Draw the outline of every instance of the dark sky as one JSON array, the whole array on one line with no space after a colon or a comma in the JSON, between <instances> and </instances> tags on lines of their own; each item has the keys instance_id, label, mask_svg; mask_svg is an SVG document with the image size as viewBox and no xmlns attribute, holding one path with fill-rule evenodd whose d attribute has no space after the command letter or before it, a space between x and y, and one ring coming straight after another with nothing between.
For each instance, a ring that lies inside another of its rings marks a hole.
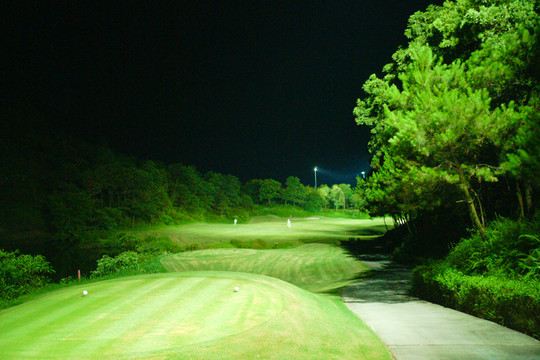
<instances>
[{"instance_id":1,"label":"dark sky","mask_svg":"<svg viewBox=\"0 0 540 360\"><path fill-rule=\"evenodd\" d=\"M36 113L50 127L93 141L104 140L116 151L143 158L194 165L204 172L209 170L238 176L243 181L255 178L273 178L283 182L288 175L298 176L303 183L312 185L314 165L321 167L319 183L354 182L355 175L368 169L367 141L369 130L356 125L352 112L365 80L391 60L391 55L405 39L403 35L409 15L437 1L421 0L303 1L129 1L125 2L71 1L18 2L10 7L1 5L3 47L5 56L3 105Z\"/></svg>"}]
</instances>

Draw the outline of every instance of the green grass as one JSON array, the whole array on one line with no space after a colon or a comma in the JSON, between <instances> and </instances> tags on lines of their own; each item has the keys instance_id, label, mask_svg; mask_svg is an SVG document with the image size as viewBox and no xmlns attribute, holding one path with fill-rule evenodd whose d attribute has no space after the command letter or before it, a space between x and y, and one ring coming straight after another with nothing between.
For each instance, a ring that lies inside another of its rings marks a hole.
<instances>
[{"instance_id":1,"label":"green grass","mask_svg":"<svg viewBox=\"0 0 540 360\"><path fill-rule=\"evenodd\" d=\"M230 359L391 359L387 349L373 332L345 307L336 291L362 275L366 267L333 244L350 239L372 239L385 230L383 219L369 220L325 218L315 219L292 219L292 228L288 228L286 219L268 215L255 218L246 224L196 224L136 230L132 234L138 237L168 238L184 248L194 244L208 249L163 256L150 265L154 269L172 271L167 273L123 277L73 286L25 298L24 304L0 311L0 359ZM232 243L249 245L262 243L277 249L267 250L231 248ZM82 290L89 290L89 296L82 296ZM232 291L236 285L241 288L239 292Z\"/></svg>"},{"instance_id":2,"label":"green grass","mask_svg":"<svg viewBox=\"0 0 540 360\"><path fill-rule=\"evenodd\" d=\"M210 247L217 244L227 245L232 240L246 241L255 240L262 240L268 243L283 242L288 242L292 241L298 244L316 242L334 243L340 241L345 241L352 238L369 240L375 238L385 232L385 227L383 219L379 218L371 220L367 219L352 219L316 217L310 218L292 218L292 228L287 228L287 219L271 215L251 218L250 223L233 225L232 220L230 224L201 223L179 226L170 226L133 232L133 234L140 237L150 236L159 237L165 237L182 246L193 244L203 244ZM390 225L391 219L386 221Z\"/></svg>"},{"instance_id":3,"label":"green grass","mask_svg":"<svg viewBox=\"0 0 540 360\"><path fill-rule=\"evenodd\" d=\"M336 359L391 359L386 348L376 336L335 297L317 295L275 278L252 274L228 272L184 272L135 276L76 286L55 291L21 305L0 312L0 359L177 359ZM89 296L82 296L82 290L89 290ZM236 285L241 291L233 292Z\"/></svg>"},{"instance_id":4,"label":"green grass","mask_svg":"<svg viewBox=\"0 0 540 360\"><path fill-rule=\"evenodd\" d=\"M313 292L331 292L349 284L368 268L364 265L347 254L341 248L325 244L308 244L290 249L265 250L243 249L214 249L180 253L161 258L161 262L168 271L233 271L246 272L265 275L281 279Z\"/></svg>"}]
</instances>

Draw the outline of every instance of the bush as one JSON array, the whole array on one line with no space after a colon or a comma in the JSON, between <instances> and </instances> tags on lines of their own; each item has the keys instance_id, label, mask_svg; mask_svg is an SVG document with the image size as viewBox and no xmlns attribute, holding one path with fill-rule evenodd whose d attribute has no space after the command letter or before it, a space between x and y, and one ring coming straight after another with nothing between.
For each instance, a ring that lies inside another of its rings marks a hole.
<instances>
[{"instance_id":1,"label":"bush","mask_svg":"<svg viewBox=\"0 0 540 360\"><path fill-rule=\"evenodd\" d=\"M540 339L540 319L538 315L540 311L540 282L532 280L519 280L507 279L495 276L466 275L444 263L440 262L432 265L418 267L413 272L413 293L421 298L496 322L500 324L531 335Z\"/></svg>"},{"instance_id":2,"label":"bush","mask_svg":"<svg viewBox=\"0 0 540 360\"><path fill-rule=\"evenodd\" d=\"M468 239L464 240L452 249L446 260L450 266L469 275L487 274L516 277L523 276L540 280L540 242L538 221L530 222L518 222L501 218L489 224L486 230L488 241L483 241L479 234L475 234Z\"/></svg>"},{"instance_id":3,"label":"bush","mask_svg":"<svg viewBox=\"0 0 540 360\"><path fill-rule=\"evenodd\" d=\"M255 209L254 214L255 216L270 215L275 215L283 218L294 217L305 217L311 214L297 206L290 205L276 204L276 205L265 207L260 206Z\"/></svg>"},{"instance_id":4,"label":"bush","mask_svg":"<svg viewBox=\"0 0 540 360\"><path fill-rule=\"evenodd\" d=\"M272 249L284 249L291 248L296 246L298 245L292 242L275 242L272 247Z\"/></svg>"},{"instance_id":5,"label":"bush","mask_svg":"<svg viewBox=\"0 0 540 360\"><path fill-rule=\"evenodd\" d=\"M162 237L146 236L143 240L139 242L135 250L140 253L146 253L156 255L161 254L165 252L170 253L177 253L185 250L184 248L172 241L167 237Z\"/></svg>"},{"instance_id":6,"label":"bush","mask_svg":"<svg viewBox=\"0 0 540 360\"><path fill-rule=\"evenodd\" d=\"M141 259L140 254L132 251L128 251L122 253L115 257L109 257L108 255L104 255L97 263L97 269L91 272L91 277L100 277L118 274L122 272L138 270L140 269L140 261Z\"/></svg>"},{"instance_id":7,"label":"bush","mask_svg":"<svg viewBox=\"0 0 540 360\"><path fill-rule=\"evenodd\" d=\"M231 240L230 242L234 247L239 248L260 249L266 249L268 248L268 244L263 240L259 239L255 239L255 240L246 241L236 240Z\"/></svg>"},{"instance_id":8,"label":"bush","mask_svg":"<svg viewBox=\"0 0 540 360\"><path fill-rule=\"evenodd\" d=\"M191 243L184 246L183 246L181 251L187 252L188 251L193 251L201 249L201 246L199 244L195 243Z\"/></svg>"},{"instance_id":9,"label":"bush","mask_svg":"<svg viewBox=\"0 0 540 360\"><path fill-rule=\"evenodd\" d=\"M0 249L0 299L9 300L19 297L43 286L49 281L48 276L54 272L50 264L43 255L32 256L32 255L21 254L17 251L13 252L6 252Z\"/></svg>"},{"instance_id":10,"label":"bush","mask_svg":"<svg viewBox=\"0 0 540 360\"><path fill-rule=\"evenodd\" d=\"M416 268L413 273L413 292L419 297L493 321L540 338L540 270L540 255L539 224L538 218L531 222L520 222L499 218L486 228L487 241L483 241L479 234L474 234L454 247L444 260Z\"/></svg>"}]
</instances>

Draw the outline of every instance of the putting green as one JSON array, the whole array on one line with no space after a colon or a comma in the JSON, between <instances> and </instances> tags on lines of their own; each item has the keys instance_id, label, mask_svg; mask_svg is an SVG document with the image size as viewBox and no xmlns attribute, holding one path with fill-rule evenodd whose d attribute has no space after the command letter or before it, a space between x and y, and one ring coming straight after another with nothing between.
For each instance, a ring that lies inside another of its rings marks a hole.
<instances>
[{"instance_id":1,"label":"putting green","mask_svg":"<svg viewBox=\"0 0 540 360\"><path fill-rule=\"evenodd\" d=\"M280 280L260 275L225 272L187 272L136 276L76 286L52 292L30 302L0 312L0 359L124 359L133 358L156 359L224 359L249 358L282 359L286 358L327 359L390 359L385 347L373 333L338 301L308 292ZM89 291L87 296L82 295L83 290ZM241 289L237 292L233 290L235 286Z\"/></svg>"},{"instance_id":2,"label":"putting green","mask_svg":"<svg viewBox=\"0 0 540 360\"><path fill-rule=\"evenodd\" d=\"M213 249L185 252L167 256L161 259L162 264L169 271L238 271L265 275L277 278L291 283L304 289L315 292L326 292L338 289L349 284L362 273L368 270L368 267L349 255L341 248L325 244L307 244L298 247L287 249L262 250L244 249Z\"/></svg>"}]
</instances>

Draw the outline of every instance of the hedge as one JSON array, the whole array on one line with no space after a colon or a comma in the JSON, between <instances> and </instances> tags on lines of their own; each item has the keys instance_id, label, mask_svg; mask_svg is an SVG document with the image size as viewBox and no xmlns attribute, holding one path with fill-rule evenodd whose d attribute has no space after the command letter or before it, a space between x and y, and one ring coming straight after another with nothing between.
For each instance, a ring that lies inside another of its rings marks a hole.
<instances>
[{"instance_id":1,"label":"hedge","mask_svg":"<svg viewBox=\"0 0 540 360\"><path fill-rule=\"evenodd\" d=\"M417 267L413 272L413 293L418 297L477 316L530 335L540 340L540 282L533 280L517 280L493 276L465 275L443 263L436 263L431 265Z\"/></svg>"}]
</instances>

